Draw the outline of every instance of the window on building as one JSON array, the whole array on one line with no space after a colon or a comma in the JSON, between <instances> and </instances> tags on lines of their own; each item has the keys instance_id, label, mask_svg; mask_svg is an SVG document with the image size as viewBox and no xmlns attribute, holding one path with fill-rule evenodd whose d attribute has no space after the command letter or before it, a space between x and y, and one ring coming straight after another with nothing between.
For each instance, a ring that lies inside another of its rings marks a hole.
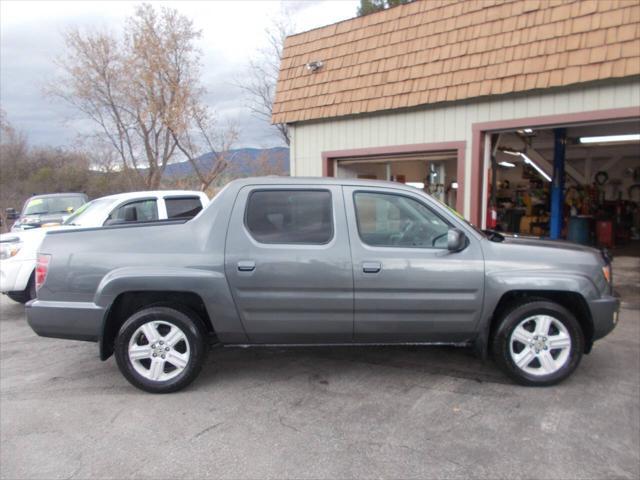
<instances>
[{"instance_id":1,"label":"window on building","mask_svg":"<svg viewBox=\"0 0 640 480\"><path fill-rule=\"evenodd\" d=\"M323 244L329 242L333 235L331 196L330 191L320 190L262 190L251 193L247 206L246 217L246 225L252 236L258 241L264 243L291 244Z\"/></svg>"},{"instance_id":2,"label":"window on building","mask_svg":"<svg viewBox=\"0 0 640 480\"><path fill-rule=\"evenodd\" d=\"M407 196L382 193L356 192L354 196L358 230L360 237L364 243L372 246L391 247L408 247L447 248L447 236L449 225L424 204Z\"/></svg>"}]
</instances>

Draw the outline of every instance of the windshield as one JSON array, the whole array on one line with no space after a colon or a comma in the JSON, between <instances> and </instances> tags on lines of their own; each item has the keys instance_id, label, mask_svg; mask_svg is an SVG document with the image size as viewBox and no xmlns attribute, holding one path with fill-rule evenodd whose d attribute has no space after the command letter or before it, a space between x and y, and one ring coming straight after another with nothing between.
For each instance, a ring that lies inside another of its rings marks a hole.
<instances>
[{"instance_id":1,"label":"windshield","mask_svg":"<svg viewBox=\"0 0 640 480\"><path fill-rule=\"evenodd\" d=\"M452 207L442 202L436 198L439 202L443 205L452 213L462 221L468 226L483 237L487 237L486 233L476 226L470 222L461 214L456 210Z\"/></svg>"},{"instance_id":2,"label":"windshield","mask_svg":"<svg viewBox=\"0 0 640 480\"><path fill-rule=\"evenodd\" d=\"M76 196L64 196L46 197L34 198L28 201L23 211L23 215L36 215L56 213L69 213L76 210L86 202L82 196L74 195Z\"/></svg>"},{"instance_id":3,"label":"windshield","mask_svg":"<svg viewBox=\"0 0 640 480\"><path fill-rule=\"evenodd\" d=\"M83 205L72 215L63 222L63 225L86 226L97 226L102 224L105 211L108 211L108 205L113 204L113 199L104 198L102 199L97 199Z\"/></svg>"}]
</instances>

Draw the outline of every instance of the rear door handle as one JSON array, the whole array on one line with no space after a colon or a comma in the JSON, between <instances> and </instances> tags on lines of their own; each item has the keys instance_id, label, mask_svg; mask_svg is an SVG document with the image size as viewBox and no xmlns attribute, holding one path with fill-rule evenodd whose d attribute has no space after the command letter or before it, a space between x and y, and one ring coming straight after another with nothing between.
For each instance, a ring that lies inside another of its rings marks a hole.
<instances>
[{"instance_id":1,"label":"rear door handle","mask_svg":"<svg viewBox=\"0 0 640 480\"><path fill-rule=\"evenodd\" d=\"M256 265L254 261L239 261L237 264L238 271L245 272L250 272L255 270Z\"/></svg>"},{"instance_id":2,"label":"rear door handle","mask_svg":"<svg viewBox=\"0 0 640 480\"><path fill-rule=\"evenodd\" d=\"M364 273L376 273L380 272L381 268L381 263L379 262L363 262L362 265L362 269Z\"/></svg>"}]
</instances>

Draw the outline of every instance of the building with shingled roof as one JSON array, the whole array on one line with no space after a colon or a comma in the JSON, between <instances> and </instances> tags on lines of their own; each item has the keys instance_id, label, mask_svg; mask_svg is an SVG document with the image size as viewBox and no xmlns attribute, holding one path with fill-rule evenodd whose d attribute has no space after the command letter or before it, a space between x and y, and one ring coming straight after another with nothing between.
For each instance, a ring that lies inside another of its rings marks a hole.
<instances>
[{"instance_id":1,"label":"building with shingled roof","mask_svg":"<svg viewBox=\"0 0 640 480\"><path fill-rule=\"evenodd\" d=\"M286 39L271 121L290 125L292 176L329 176L385 179L409 183L428 192L459 211L478 226L557 237L570 237L572 217L595 216L614 202L640 202L640 170L640 145L635 135L640 133L640 3L633 0L421 0L294 35ZM595 242L595 219L588 225L590 241Z\"/></svg>"}]
</instances>

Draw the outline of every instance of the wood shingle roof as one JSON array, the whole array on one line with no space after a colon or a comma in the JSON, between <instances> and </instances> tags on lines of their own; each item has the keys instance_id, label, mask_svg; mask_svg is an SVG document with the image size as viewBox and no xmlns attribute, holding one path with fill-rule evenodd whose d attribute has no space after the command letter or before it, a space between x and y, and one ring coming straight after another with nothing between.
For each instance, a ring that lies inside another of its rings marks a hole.
<instances>
[{"instance_id":1,"label":"wood shingle roof","mask_svg":"<svg viewBox=\"0 0 640 480\"><path fill-rule=\"evenodd\" d=\"M369 15L348 20L288 37L284 48L272 117L273 123L288 123L408 107L552 87L558 87L597 80L640 75L640 3L636 0L421 0ZM323 61L323 66L314 72L306 68L307 62Z\"/></svg>"}]
</instances>

